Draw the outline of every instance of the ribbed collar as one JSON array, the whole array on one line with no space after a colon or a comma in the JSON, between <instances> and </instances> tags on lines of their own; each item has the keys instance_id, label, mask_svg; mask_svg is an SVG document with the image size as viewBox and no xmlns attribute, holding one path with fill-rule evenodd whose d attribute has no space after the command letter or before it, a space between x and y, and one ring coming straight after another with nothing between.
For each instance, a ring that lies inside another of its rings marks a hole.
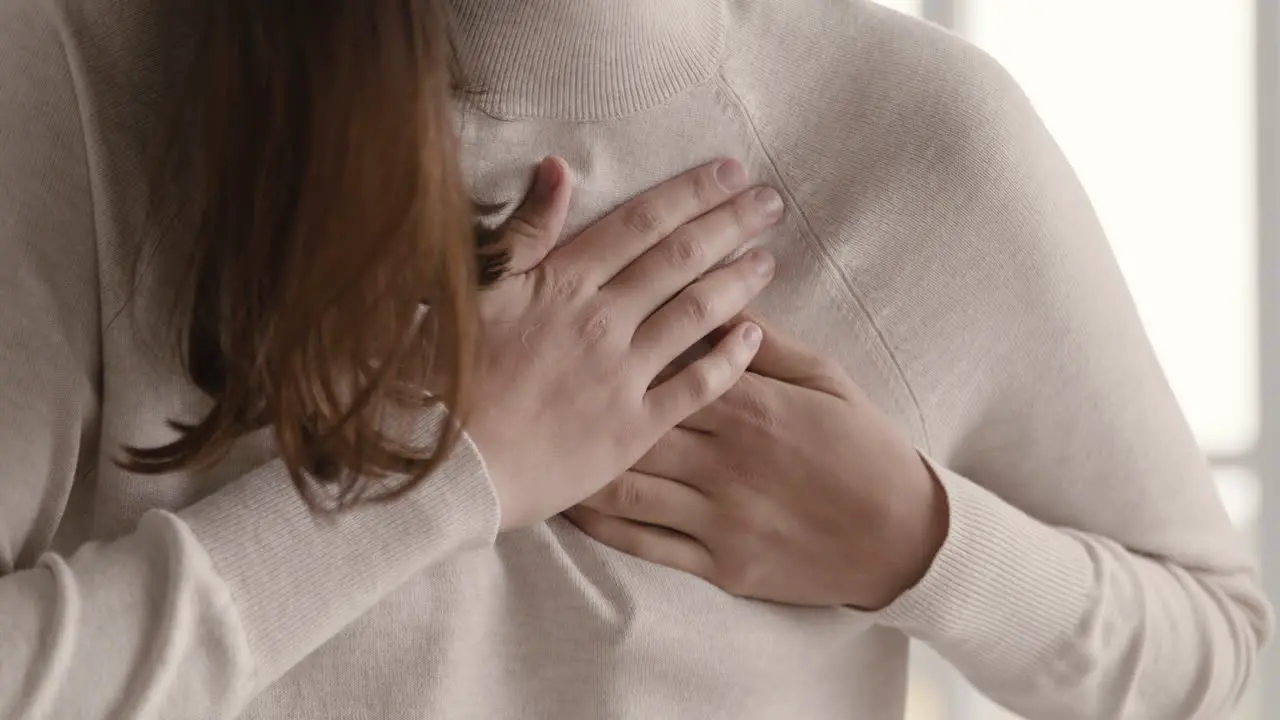
<instances>
[{"instance_id":1,"label":"ribbed collar","mask_svg":"<svg viewBox=\"0 0 1280 720\"><path fill-rule=\"evenodd\" d=\"M502 118L540 118L582 121L604 120L632 115L661 104L682 91L709 78L717 68L723 48L726 22L724 0L450 0L454 8L458 51L465 80L481 89L466 101L486 113Z\"/></svg>"}]
</instances>

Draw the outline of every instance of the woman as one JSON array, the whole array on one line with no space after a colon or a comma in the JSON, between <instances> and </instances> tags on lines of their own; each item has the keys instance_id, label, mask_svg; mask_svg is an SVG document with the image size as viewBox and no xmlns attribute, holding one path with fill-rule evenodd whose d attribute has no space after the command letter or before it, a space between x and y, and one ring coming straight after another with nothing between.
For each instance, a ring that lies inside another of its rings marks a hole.
<instances>
[{"instance_id":1,"label":"woman","mask_svg":"<svg viewBox=\"0 0 1280 720\"><path fill-rule=\"evenodd\" d=\"M430 2L27 1L0 9L0 165L4 353L6 492L0 511L1 713L24 717L901 718L908 635L932 644L986 692L1027 717L1221 718L1246 684L1272 615L1151 352L1083 192L1023 98L994 64L952 37L865 3L648 0L629 2L454 0L459 111L448 115L444 27ZM480 336L469 344L467 204L449 162L456 127L469 191L493 228L506 223L541 157L540 186L506 233L512 258L504 275L486 243ZM667 379L661 365L726 321L711 355ZM776 272L754 254L681 288L774 221L757 242L776 257ZM468 433L454 438L439 409L402 400L403 387L444 398ZM752 307L767 329L748 375L750 323L730 318L758 292ZM170 360L161 321L176 314L185 362ZM746 161L710 163L605 215L652 184L723 155ZM788 212L752 189L753 183L780 188ZM541 259L565 222L573 242ZM155 138L179 127L172 154Z\"/></svg>"}]
</instances>

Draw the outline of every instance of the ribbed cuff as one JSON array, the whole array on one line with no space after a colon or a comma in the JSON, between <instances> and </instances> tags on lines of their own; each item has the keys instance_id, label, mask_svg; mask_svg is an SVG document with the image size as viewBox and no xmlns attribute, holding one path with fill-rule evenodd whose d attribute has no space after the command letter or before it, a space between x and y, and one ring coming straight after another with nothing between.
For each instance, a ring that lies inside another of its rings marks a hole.
<instances>
[{"instance_id":1,"label":"ribbed cuff","mask_svg":"<svg viewBox=\"0 0 1280 720\"><path fill-rule=\"evenodd\" d=\"M229 587L257 663L256 683L269 683L416 573L458 551L495 542L499 525L498 502L475 446L464 438L440 470L428 478L409 495L389 503L364 505L337 516L313 516L299 497L282 462L273 461L180 513L209 553L218 572ZM437 419L423 421L422 432L433 432Z\"/></svg>"},{"instance_id":2,"label":"ribbed cuff","mask_svg":"<svg viewBox=\"0 0 1280 720\"><path fill-rule=\"evenodd\" d=\"M923 580L879 614L879 622L932 645L964 670L971 663L984 674L1026 668L1056 651L1077 630L1095 587L1093 563L1084 547L1069 534L1040 522L973 482L927 460L944 487L950 506L950 527L947 539Z\"/></svg>"}]
</instances>

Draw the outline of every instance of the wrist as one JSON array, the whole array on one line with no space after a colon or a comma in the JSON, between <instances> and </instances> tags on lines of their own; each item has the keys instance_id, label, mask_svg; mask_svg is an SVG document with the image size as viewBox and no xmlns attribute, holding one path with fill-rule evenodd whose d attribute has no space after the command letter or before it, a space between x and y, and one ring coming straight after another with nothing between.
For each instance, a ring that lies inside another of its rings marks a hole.
<instances>
[{"instance_id":1,"label":"wrist","mask_svg":"<svg viewBox=\"0 0 1280 720\"><path fill-rule=\"evenodd\" d=\"M887 573L874 609L881 609L890 605L899 597L916 586L925 578L946 541L950 524L950 508L946 492L940 480L922 457L913 452L914 461L911 473L903 478L903 487L911 490L893 493L901 503L895 511L888 514L895 519L887 525L888 536L885 545L893 561L885 563Z\"/></svg>"},{"instance_id":2,"label":"wrist","mask_svg":"<svg viewBox=\"0 0 1280 720\"><path fill-rule=\"evenodd\" d=\"M950 527L950 503L945 489L940 479L926 461L918 455L916 456L928 479L923 527L920 538L920 551L917 570L908 589L918 584L930 570L947 539Z\"/></svg>"}]
</instances>

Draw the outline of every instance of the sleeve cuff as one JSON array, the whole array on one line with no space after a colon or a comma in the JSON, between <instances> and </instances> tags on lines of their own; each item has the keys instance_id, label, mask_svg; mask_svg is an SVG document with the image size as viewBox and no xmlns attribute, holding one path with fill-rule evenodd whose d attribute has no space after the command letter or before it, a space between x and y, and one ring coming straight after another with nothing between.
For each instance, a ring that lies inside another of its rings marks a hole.
<instances>
[{"instance_id":1,"label":"sleeve cuff","mask_svg":"<svg viewBox=\"0 0 1280 720\"><path fill-rule=\"evenodd\" d=\"M498 503L478 450L465 435L440 469L406 496L388 503L366 504L335 516L314 516L299 497L282 462L275 460L179 513L208 552L220 576L228 584L258 667L257 682L269 682L378 602L386 594L428 566L455 552L494 543L499 527ZM423 420L417 432L433 431L440 419Z\"/></svg>"},{"instance_id":2,"label":"sleeve cuff","mask_svg":"<svg viewBox=\"0 0 1280 720\"><path fill-rule=\"evenodd\" d=\"M1094 568L1087 550L1070 534L1042 523L973 482L926 459L944 488L951 509L948 536L924 579L879 614L879 622L928 643L960 665L968 658L980 659L983 667L1025 667L1060 648L1078 628L1095 587Z\"/></svg>"}]
</instances>

